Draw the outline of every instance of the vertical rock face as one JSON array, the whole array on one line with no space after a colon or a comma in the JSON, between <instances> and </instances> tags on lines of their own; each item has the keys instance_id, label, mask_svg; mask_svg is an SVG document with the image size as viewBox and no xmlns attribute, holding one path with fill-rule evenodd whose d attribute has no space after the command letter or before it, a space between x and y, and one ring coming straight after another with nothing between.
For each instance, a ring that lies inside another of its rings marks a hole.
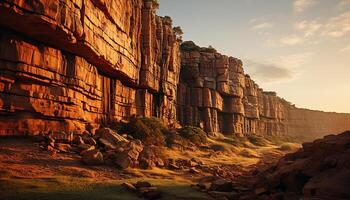
<instances>
[{"instance_id":1,"label":"vertical rock face","mask_svg":"<svg viewBox=\"0 0 350 200\"><path fill-rule=\"evenodd\" d=\"M94 124L109 123L120 120L126 120L134 115L153 116L161 117L168 125L176 122L176 90L180 70L179 49L179 43L172 29L171 20L156 16L154 6L150 1L134 0L114 0L110 1L94 0L75 0L53 1L49 0L31 1L21 1L8 0L0 2L0 135L29 134L37 134L41 131L79 131L85 130L85 124Z\"/></svg>"},{"instance_id":2,"label":"vertical rock face","mask_svg":"<svg viewBox=\"0 0 350 200\"><path fill-rule=\"evenodd\" d=\"M283 105L283 101L272 92L264 92L259 87L249 76L244 74L242 61L236 58L230 57L217 53L215 49L209 48L201 48L190 42L185 42L182 46L182 62L181 83L178 89L179 96L178 103L178 118L181 124L201 126L208 132L213 133L219 132L227 134L281 134L285 133L284 120L285 111Z\"/></svg>"},{"instance_id":3,"label":"vertical rock face","mask_svg":"<svg viewBox=\"0 0 350 200\"><path fill-rule=\"evenodd\" d=\"M277 96L275 92L264 92L249 76L244 74L242 60L219 54L212 48L201 48L190 42L183 43L180 54L179 41L173 30L171 18L156 16L156 2L149 0L30 0L26 1L12 0L2 0L0 7L0 135L17 135L46 133L50 131L69 131L82 132L86 125L107 124L122 120L127 120L133 116L160 117L167 125L187 125L200 126L210 133L239 134L312 134L318 132L339 132L350 128L350 115L305 110L296 108Z\"/></svg>"}]
</instances>

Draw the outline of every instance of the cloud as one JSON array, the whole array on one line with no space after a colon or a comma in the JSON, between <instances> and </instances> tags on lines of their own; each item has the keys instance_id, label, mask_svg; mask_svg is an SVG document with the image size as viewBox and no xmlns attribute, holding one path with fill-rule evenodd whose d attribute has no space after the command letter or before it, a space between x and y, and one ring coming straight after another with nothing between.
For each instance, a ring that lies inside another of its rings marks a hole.
<instances>
[{"instance_id":1,"label":"cloud","mask_svg":"<svg viewBox=\"0 0 350 200\"><path fill-rule=\"evenodd\" d=\"M294 0L293 4L294 8L294 12L299 13L299 14L303 12L311 7L317 3L317 1L315 0Z\"/></svg>"},{"instance_id":2,"label":"cloud","mask_svg":"<svg viewBox=\"0 0 350 200\"><path fill-rule=\"evenodd\" d=\"M271 59L271 62L276 63L281 63L279 64L287 68L295 69L299 71L300 71L301 68L304 68L305 63L310 59L313 54L310 52L307 52L303 53L292 54L281 56Z\"/></svg>"},{"instance_id":3,"label":"cloud","mask_svg":"<svg viewBox=\"0 0 350 200\"><path fill-rule=\"evenodd\" d=\"M298 30L303 31L304 35L304 37L309 37L314 35L321 29L322 25L322 24L315 20L313 21L309 21L306 20L302 21L295 23L294 27Z\"/></svg>"},{"instance_id":4,"label":"cloud","mask_svg":"<svg viewBox=\"0 0 350 200\"><path fill-rule=\"evenodd\" d=\"M320 43L325 38L338 39L350 35L350 11L341 13L333 17L323 20L325 21L315 20L305 20L294 23L294 33L287 35L281 36L278 38L271 38L267 39L266 44L267 47L293 46L303 44L307 44L316 45Z\"/></svg>"},{"instance_id":5,"label":"cloud","mask_svg":"<svg viewBox=\"0 0 350 200\"><path fill-rule=\"evenodd\" d=\"M280 37L279 43L283 45L292 46L297 45L303 43L304 39L303 37L300 37L296 35L287 35L289 36L285 36L281 38Z\"/></svg>"},{"instance_id":6,"label":"cloud","mask_svg":"<svg viewBox=\"0 0 350 200\"><path fill-rule=\"evenodd\" d=\"M252 30L259 30L263 29L272 28L274 25L272 23L266 22L262 22L264 23L255 24L252 28Z\"/></svg>"},{"instance_id":7,"label":"cloud","mask_svg":"<svg viewBox=\"0 0 350 200\"><path fill-rule=\"evenodd\" d=\"M336 10L343 11L347 9L350 8L350 0L342 0L339 2L338 3L336 7L338 9Z\"/></svg>"},{"instance_id":8,"label":"cloud","mask_svg":"<svg viewBox=\"0 0 350 200\"><path fill-rule=\"evenodd\" d=\"M343 37L344 36L350 33L350 11L338 15L338 16L333 17L330 19L328 21L323 28L324 30L322 33L323 36L329 36L335 38Z\"/></svg>"},{"instance_id":9,"label":"cloud","mask_svg":"<svg viewBox=\"0 0 350 200\"><path fill-rule=\"evenodd\" d=\"M285 55L273 58L266 60L260 61L248 59L245 60L245 68L249 74L253 77L258 81L268 83L287 81L293 80L294 79L305 70L305 66L306 62L311 58L312 53L306 52L307 53Z\"/></svg>"},{"instance_id":10,"label":"cloud","mask_svg":"<svg viewBox=\"0 0 350 200\"><path fill-rule=\"evenodd\" d=\"M340 53L349 52L350 52L350 45L348 46L347 46L339 50Z\"/></svg>"},{"instance_id":11,"label":"cloud","mask_svg":"<svg viewBox=\"0 0 350 200\"><path fill-rule=\"evenodd\" d=\"M294 77L294 73L290 70L286 68L277 65L273 63L261 62L254 61L250 60L246 60L246 68L249 72L250 75L259 81L265 82L269 83L284 80L288 80L293 78Z\"/></svg>"}]
</instances>

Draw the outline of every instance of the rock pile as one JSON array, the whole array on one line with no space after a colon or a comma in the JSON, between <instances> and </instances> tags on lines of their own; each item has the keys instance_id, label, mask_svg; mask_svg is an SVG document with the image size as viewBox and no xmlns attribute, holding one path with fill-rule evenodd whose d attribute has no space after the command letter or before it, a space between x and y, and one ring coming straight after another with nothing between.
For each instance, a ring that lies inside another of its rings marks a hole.
<instances>
[{"instance_id":1,"label":"rock pile","mask_svg":"<svg viewBox=\"0 0 350 200\"><path fill-rule=\"evenodd\" d=\"M350 193L349 187L350 183L350 131L337 135L332 135L326 136L322 139L317 140L311 143L304 143L302 149L295 153L287 155L280 160L277 165L262 173L259 181L256 186L259 188L264 188L261 193L261 195L266 194L276 196L282 193L287 193L292 194L295 196L301 196L309 198L350 199Z\"/></svg>"},{"instance_id":2,"label":"rock pile","mask_svg":"<svg viewBox=\"0 0 350 200\"><path fill-rule=\"evenodd\" d=\"M170 158L164 159L161 152L163 147L149 145L145 146L140 140L134 139L129 135L122 136L109 128L99 128L93 134L85 130L82 135L68 134L63 132L48 134L50 135L35 136L36 140L42 143L41 148L56 154L57 153L74 153L79 154L82 158L82 162L87 165L113 165L120 169L135 168L150 169L154 167L165 168L172 170L187 170L193 173L200 173L200 169L205 169L202 162L195 159L176 159ZM56 138L66 138L67 136L69 140L60 140Z\"/></svg>"},{"instance_id":3,"label":"rock pile","mask_svg":"<svg viewBox=\"0 0 350 200\"><path fill-rule=\"evenodd\" d=\"M101 128L96 130L94 135L88 132L83 132L86 134L78 135L69 134L70 140L66 140L65 143L58 143L58 138L64 138L68 136L63 132L52 134L45 136L36 136L41 138L42 144L42 148L55 153L59 152L64 153L78 153L82 158L83 163L87 165L94 165L111 164L116 166L121 169L125 169L131 167L135 167L150 168L156 166L164 166L163 161L156 155L151 147L144 147L141 141L133 139L129 136L128 139L108 128Z\"/></svg>"},{"instance_id":4,"label":"rock pile","mask_svg":"<svg viewBox=\"0 0 350 200\"><path fill-rule=\"evenodd\" d=\"M350 184L350 131L337 135L330 135L310 143L304 143L303 148L296 152L285 156L278 163L271 167L260 166L267 169L263 171L256 169L244 172L236 175L230 174L210 173L216 176L202 177L195 186L202 191L207 193L217 199L230 199L249 200L253 199L262 200L271 200L328 199L350 199L350 192L348 188ZM225 169L221 171L236 171Z\"/></svg>"}]
</instances>

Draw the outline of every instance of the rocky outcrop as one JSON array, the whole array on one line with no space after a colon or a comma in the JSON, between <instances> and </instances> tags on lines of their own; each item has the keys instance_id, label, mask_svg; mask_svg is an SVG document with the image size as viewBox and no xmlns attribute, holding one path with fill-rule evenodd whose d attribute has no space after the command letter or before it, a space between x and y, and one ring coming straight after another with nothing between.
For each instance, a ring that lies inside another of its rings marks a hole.
<instances>
[{"instance_id":1,"label":"rocky outcrop","mask_svg":"<svg viewBox=\"0 0 350 200\"><path fill-rule=\"evenodd\" d=\"M179 96L178 103L178 119L182 124L198 126L202 126L206 131L211 133L220 132L227 134L283 134L286 132L285 121L285 110L284 106L286 102L280 98L273 92L264 92L249 76L244 74L242 61L236 58L230 57L217 53L215 49L205 48L201 48L190 42L185 42L182 46L182 60L181 82L178 89Z\"/></svg>"},{"instance_id":2,"label":"rocky outcrop","mask_svg":"<svg viewBox=\"0 0 350 200\"><path fill-rule=\"evenodd\" d=\"M0 4L0 135L19 135L57 132L78 133L95 128L101 124L106 125L128 120L133 116L160 117L168 126L185 125L200 126L210 133L242 134L306 134L335 132L350 129L349 115L342 115L298 109L277 96L275 92L265 92L244 72L242 60L217 53L214 48L201 48L192 43L185 43L179 48L179 40L172 26L171 17L161 17L156 15L157 3L151 0L69 0L53 1L49 0L27 1L3 0Z\"/></svg>"},{"instance_id":3,"label":"rocky outcrop","mask_svg":"<svg viewBox=\"0 0 350 200\"><path fill-rule=\"evenodd\" d=\"M175 109L176 91L180 67L178 42L169 19L156 16L153 1L132 0L134 1L116 0L111 1L89 0L75 1L70 0L58 1L13 1L9 0L0 2L0 24L1 28L0 37L0 118L0 135L31 134L53 131L71 131L82 132L87 124L104 124L127 119L134 115L151 116L159 117L169 124L175 123L176 115Z\"/></svg>"},{"instance_id":4,"label":"rocky outcrop","mask_svg":"<svg viewBox=\"0 0 350 200\"><path fill-rule=\"evenodd\" d=\"M347 199L350 197L350 193L347 187L350 183L350 164L349 160L350 156L350 132L345 132L339 135L330 135L326 136L322 139L317 140L311 143L304 143L302 149L295 153L287 155L280 160L277 165L272 167L259 175L260 179L256 184L256 188L264 188L261 195L268 195L275 196L282 193L289 193L290 196L296 196L296 200L303 196L308 198L335 199ZM259 199L257 196L252 199Z\"/></svg>"}]
</instances>

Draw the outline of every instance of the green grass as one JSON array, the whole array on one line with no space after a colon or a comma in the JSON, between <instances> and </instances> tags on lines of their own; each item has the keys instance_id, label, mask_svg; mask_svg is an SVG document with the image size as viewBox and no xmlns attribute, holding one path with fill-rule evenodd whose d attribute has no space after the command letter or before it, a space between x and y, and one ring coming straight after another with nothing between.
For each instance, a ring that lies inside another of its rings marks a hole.
<instances>
[{"instance_id":1,"label":"green grass","mask_svg":"<svg viewBox=\"0 0 350 200\"><path fill-rule=\"evenodd\" d=\"M130 179L122 180L97 182L90 179L86 179L63 177L55 177L53 178L25 179L19 179L15 178L9 179L0 179L0 199L5 200L83 200L138 200L143 198L137 197L137 194L129 192L119 185L124 182L132 183L138 181L138 179ZM191 188L188 183L176 182L172 180L156 179L145 179L158 187L159 187L163 194L163 199L207 199L211 199L203 193L201 193Z\"/></svg>"},{"instance_id":2,"label":"green grass","mask_svg":"<svg viewBox=\"0 0 350 200\"><path fill-rule=\"evenodd\" d=\"M291 151L295 151L301 147L301 145L294 143L285 143L281 145L280 145L279 149L282 151L290 152Z\"/></svg>"},{"instance_id":3,"label":"green grass","mask_svg":"<svg viewBox=\"0 0 350 200\"><path fill-rule=\"evenodd\" d=\"M263 137L262 136L252 135L247 135L246 137L250 143L255 144L253 145L262 147L267 146L269 145L269 141Z\"/></svg>"}]
</instances>

